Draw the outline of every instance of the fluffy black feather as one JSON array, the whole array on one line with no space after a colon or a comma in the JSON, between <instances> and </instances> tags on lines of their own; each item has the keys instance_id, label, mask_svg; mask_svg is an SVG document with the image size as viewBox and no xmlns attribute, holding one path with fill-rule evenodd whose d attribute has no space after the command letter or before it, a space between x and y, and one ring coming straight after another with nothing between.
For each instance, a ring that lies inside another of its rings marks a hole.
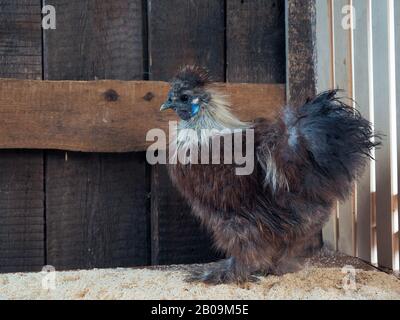
<instances>
[{"instance_id":1,"label":"fluffy black feather","mask_svg":"<svg viewBox=\"0 0 400 320\"><path fill-rule=\"evenodd\" d=\"M293 262L307 243L320 231L330 215L333 204L349 195L352 184L361 172L371 153L371 149L379 145L378 138L372 132L371 124L358 113L337 98L337 90L325 92L298 108L286 107L276 120L260 119L251 124L255 131L255 170L250 176L238 176L235 172L235 165L230 164L190 165L179 164L169 166L169 172L173 182L192 207L193 212L212 233L216 248L226 254L229 259L194 274L191 279L210 283L243 282L254 279L251 275L259 271L266 273L280 274L292 270L296 266ZM229 113L225 105L221 105L217 90L209 90L208 75L196 67L187 67L181 71L172 84L170 103L174 110L179 109L182 91L186 96L185 101L199 100L203 111L202 115L180 123L185 128L208 129L231 127L233 123L242 123ZM206 112L208 108L212 108L212 112Z\"/></svg>"},{"instance_id":2,"label":"fluffy black feather","mask_svg":"<svg viewBox=\"0 0 400 320\"><path fill-rule=\"evenodd\" d=\"M185 83L188 87L192 88L196 88L203 87L210 83L211 81L210 75L207 69L196 65L187 65L182 67L172 82L180 82Z\"/></svg>"},{"instance_id":3,"label":"fluffy black feather","mask_svg":"<svg viewBox=\"0 0 400 320\"><path fill-rule=\"evenodd\" d=\"M353 181L360 175L370 154L372 149L380 144L379 137L373 134L370 122L363 118L358 111L345 104L342 100L337 97L338 89L319 94L316 98L297 109L289 107L285 109L283 118L288 134L288 147L304 157L308 157L310 174L305 177L305 183L318 186L318 190L313 191L317 193L321 192L320 187L328 188L329 192L342 199L348 195ZM303 152L298 152L299 148L303 148Z\"/></svg>"}]
</instances>

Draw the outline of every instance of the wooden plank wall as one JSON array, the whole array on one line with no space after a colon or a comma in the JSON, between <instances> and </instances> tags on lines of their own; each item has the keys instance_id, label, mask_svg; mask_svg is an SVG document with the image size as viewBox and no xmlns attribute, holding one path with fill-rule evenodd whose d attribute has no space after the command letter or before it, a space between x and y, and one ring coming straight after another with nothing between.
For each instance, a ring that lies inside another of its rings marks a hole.
<instances>
[{"instance_id":1,"label":"wooden plank wall","mask_svg":"<svg viewBox=\"0 0 400 320\"><path fill-rule=\"evenodd\" d=\"M42 81L11 79L0 79L0 149L50 149L89 152L105 152L114 153L138 151L145 151L155 141L146 141L146 135L153 128L161 129L168 133L169 121L177 121L175 112L167 112L160 115L160 105L164 102L171 85L167 82L155 81L121 81L117 80L77 81ZM222 93L229 96L233 106L232 110L242 121L249 121L258 117L273 118L281 109L285 102L285 84L215 83L212 85Z\"/></svg>"},{"instance_id":2,"label":"wooden plank wall","mask_svg":"<svg viewBox=\"0 0 400 320\"><path fill-rule=\"evenodd\" d=\"M196 63L209 67L215 81L285 83L285 45L284 0L190 0L115 0L111 1L91 0L0 0L0 76L52 80L93 80L97 79L146 80L169 80L181 64ZM164 167L148 167L143 153L108 154L55 151L1 151L0 166L0 271L15 271L36 270L45 264L52 264L58 269L65 269L201 262L218 259L220 254L212 250L209 236L189 214L189 209L171 185ZM56 7L58 29L42 31L40 27L41 7L44 3Z\"/></svg>"},{"instance_id":3,"label":"wooden plank wall","mask_svg":"<svg viewBox=\"0 0 400 320\"><path fill-rule=\"evenodd\" d=\"M267 83L285 83L286 79L285 38L285 5L284 1L268 1L262 0L248 1L235 0L231 1L227 1L227 37L226 44L227 48L226 55L226 82Z\"/></svg>"},{"instance_id":4,"label":"wooden plank wall","mask_svg":"<svg viewBox=\"0 0 400 320\"><path fill-rule=\"evenodd\" d=\"M287 103L293 106L301 106L310 98L315 96L316 92L315 55L315 40L316 34L315 30L316 22L316 0L290 0L286 2L286 28L287 72L286 76L287 90Z\"/></svg>"},{"instance_id":5,"label":"wooden plank wall","mask_svg":"<svg viewBox=\"0 0 400 320\"><path fill-rule=\"evenodd\" d=\"M144 154L127 153L123 154L96 154L48 151L45 156L47 237L47 263L59 269L144 265L150 262L149 258L147 196L149 190L146 178ZM143 48L142 1L115 0L111 1L91 0L52 0L47 2L55 7L58 13L57 29L44 31L44 60L45 80L84 80L105 79L138 80L143 79L144 70L143 61Z\"/></svg>"},{"instance_id":6,"label":"wooden plank wall","mask_svg":"<svg viewBox=\"0 0 400 320\"><path fill-rule=\"evenodd\" d=\"M382 1L372 0L371 4L372 20L373 68L374 120L376 130L382 133L385 137L385 143L376 152L376 224L378 264L384 267L392 268L393 264L392 201L392 189L391 178L392 168L391 157L392 139L390 121L391 117L390 100L390 80L389 76L390 72L389 58L389 30L388 26L389 14L388 0Z\"/></svg>"},{"instance_id":7,"label":"wooden plank wall","mask_svg":"<svg viewBox=\"0 0 400 320\"><path fill-rule=\"evenodd\" d=\"M293 106L300 106L316 95L317 84L316 61L317 54L316 39L316 27L317 23L316 8L317 0L290 0L286 2L286 51L287 61L286 65L287 103ZM305 256L309 256L320 250L323 244L322 237L322 231L315 235L310 235L310 239L306 244L302 254Z\"/></svg>"},{"instance_id":8,"label":"wooden plank wall","mask_svg":"<svg viewBox=\"0 0 400 320\"><path fill-rule=\"evenodd\" d=\"M19 271L36 271L41 269L45 263L44 232L44 194L43 171L43 151L16 151L0 150L0 272ZM40 24L41 18L41 5L40 0L0 0L0 77L6 77L22 79L42 79L42 41Z\"/></svg>"},{"instance_id":9,"label":"wooden plank wall","mask_svg":"<svg viewBox=\"0 0 400 320\"><path fill-rule=\"evenodd\" d=\"M345 97L353 98L353 71L352 48L352 28L345 29L342 24L347 22L343 13L343 8L346 6L352 6L351 0L334 0L333 15L334 26L333 30L334 36L334 73L334 87L344 90L341 95ZM355 255L355 215L353 198L350 198L338 204L339 230L340 236L338 239L338 249L343 252L349 255ZM352 105L351 100L345 101L350 105ZM347 14L351 14L349 11Z\"/></svg>"},{"instance_id":10,"label":"wooden plank wall","mask_svg":"<svg viewBox=\"0 0 400 320\"><path fill-rule=\"evenodd\" d=\"M335 88L334 87L334 68L333 25L333 5L332 0L324 0L319 2L316 12L316 33L316 67L317 79L316 83L317 91L320 92ZM338 250L338 218L337 205L333 210L330 218L323 230L323 235L324 245L331 250Z\"/></svg>"},{"instance_id":11,"label":"wooden plank wall","mask_svg":"<svg viewBox=\"0 0 400 320\"><path fill-rule=\"evenodd\" d=\"M396 111L397 143L397 152L398 150L397 159L397 168L400 168L400 129L399 131L400 125L400 1L394 1L394 31L395 49L395 53L396 61L395 59L396 69L396 87L395 89L397 93L396 98ZM396 235L398 240L397 245L397 261L400 270L400 206L400 195L398 190L397 199L397 231ZM400 185L400 176L398 173L398 188ZM394 227L396 228L396 224Z\"/></svg>"},{"instance_id":12,"label":"wooden plank wall","mask_svg":"<svg viewBox=\"0 0 400 320\"><path fill-rule=\"evenodd\" d=\"M399 44L398 9L398 2L391 0L380 1L376 0L328 0L319 2L317 9L317 20L322 28L317 28L318 68L319 83L322 88L331 84L345 90L347 96L355 99L354 107L373 123L375 130L383 136L383 145L375 151L375 162L371 162L355 187L353 199L339 205L339 228L332 220L324 230L324 239L327 244L338 243L338 249L348 254L355 255L366 261L377 264L382 267L399 270L398 237L398 178L397 174L399 166L397 141L400 121L396 120L396 100L398 107L399 59L398 48ZM344 6L351 6L352 12L353 28L347 30L343 28L342 22L347 22L346 17L349 13ZM332 27L326 25L326 21L332 21ZM330 55L325 46L331 47Z\"/></svg>"},{"instance_id":13,"label":"wooden plank wall","mask_svg":"<svg viewBox=\"0 0 400 320\"><path fill-rule=\"evenodd\" d=\"M354 56L358 58L354 60L354 98L357 103L357 108L366 119L373 122L373 116L372 112L373 102L369 93L373 82L372 81L369 62L372 57L372 53L370 49L371 42L369 38L370 22L371 13L368 1L362 0L353 0L353 4L355 12L354 47ZM366 261L373 261L372 253L373 243L373 218L375 215L373 211L374 190L375 186L371 178L374 174L375 162L369 162L362 177L357 184L356 199L357 222L356 227L356 242L357 256Z\"/></svg>"}]
</instances>

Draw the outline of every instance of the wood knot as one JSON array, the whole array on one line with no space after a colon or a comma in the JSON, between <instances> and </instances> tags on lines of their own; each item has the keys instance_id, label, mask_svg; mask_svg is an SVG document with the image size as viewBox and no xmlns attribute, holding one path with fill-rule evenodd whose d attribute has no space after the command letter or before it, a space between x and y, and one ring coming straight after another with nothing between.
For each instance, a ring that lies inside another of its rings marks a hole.
<instances>
[{"instance_id":1,"label":"wood knot","mask_svg":"<svg viewBox=\"0 0 400 320\"><path fill-rule=\"evenodd\" d=\"M116 102L119 98L119 94L113 89L111 89L107 90L104 94L104 97L106 101L112 102Z\"/></svg>"},{"instance_id":2,"label":"wood knot","mask_svg":"<svg viewBox=\"0 0 400 320\"><path fill-rule=\"evenodd\" d=\"M142 98L146 101L150 101L156 96L151 92L149 92Z\"/></svg>"}]
</instances>

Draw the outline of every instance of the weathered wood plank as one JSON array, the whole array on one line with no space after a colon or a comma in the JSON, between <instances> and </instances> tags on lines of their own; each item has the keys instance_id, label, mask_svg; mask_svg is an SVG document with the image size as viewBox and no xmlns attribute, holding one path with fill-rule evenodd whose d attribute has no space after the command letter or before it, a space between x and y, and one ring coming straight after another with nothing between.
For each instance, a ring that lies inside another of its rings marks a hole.
<instances>
[{"instance_id":1,"label":"weathered wood plank","mask_svg":"<svg viewBox=\"0 0 400 320\"><path fill-rule=\"evenodd\" d=\"M392 204L391 165L391 143L390 120L391 113L390 109L389 64L389 49L388 8L388 0L372 0L372 27L373 49L374 108L375 124L375 129L379 132L385 135L385 140L382 146L376 150L376 215L378 262L381 267L393 268L393 259Z\"/></svg>"},{"instance_id":2,"label":"weathered wood plank","mask_svg":"<svg viewBox=\"0 0 400 320\"><path fill-rule=\"evenodd\" d=\"M334 88L333 55L333 23L332 0L324 0L316 2L316 43L317 65L316 69L317 75L317 91L320 92ZM337 250L338 232L337 209L336 205L332 212L331 217L323 229L323 242L326 247L332 250Z\"/></svg>"},{"instance_id":3,"label":"weathered wood plank","mask_svg":"<svg viewBox=\"0 0 400 320\"><path fill-rule=\"evenodd\" d=\"M354 43L354 69L354 98L357 103L356 107L366 120L372 121L370 114L372 109L372 102L370 101L371 76L369 64L371 58L370 51L369 35L370 25L370 6L368 1L362 0L353 0L353 5L356 13L355 16ZM357 257L358 257L368 262L372 262L371 256L372 248L372 223L371 170L371 161L369 161L364 173L357 183L357 190L356 194L357 198L356 205L357 218L356 229L356 239Z\"/></svg>"},{"instance_id":4,"label":"weathered wood plank","mask_svg":"<svg viewBox=\"0 0 400 320\"><path fill-rule=\"evenodd\" d=\"M235 0L227 1L227 40L226 44L227 68L226 73L228 82L265 83L285 83L286 79L285 38L285 0L253 0L249 1Z\"/></svg>"},{"instance_id":5,"label":"weathered wood plank","mask_svg":"<svg viewBox=\"0 0 400 320\"><path fill-rule=\"evenodd\" d=\"M57 29L45 31L45 45L46 54L45 78L53 80L73 80L112 79L126 80L143 79L142 0L115 0L111 1L95 0L43 0L47 4L53 5L57 12Z\"/></svg>"},{"instance_id":6,"label":"weathered wood plank","mask_svg":"<svg viewBox=\"0 0 400 320\"><path fill-rule=\"evenodd\" d=\"M159 107L166 98L170 86L165 82L139 81L28 81L27 80L0 80L0 148L18 148L55 149L90 152L121 152L145 150L151 142L146 142L146 133L154 128L168 129L168 121L178 119L173 112L160 113ZM242 120L251 120L261 116L273 117L285 103L285 89L283 85L261 84L218 84L219 89L229 95L234 106L233 110Z\"/></svg>"},{"instance_id":7,"label":"weathered wood plank","mask_svg":"<svg viewBox=\"0 0 400 320\"><path fill-rule=\"evenodd\" d=\"M223 80L224 71L224 6L223 1L203 0L193 0L189 1L185 0L169 0L168 2L161 0L148 0L149 20L149 44L150 66L150 78L154 80L169 81L175 74L179 67L188 64L199 64L210 69L215 81Z\"/></svg>"},{"instance_id":8,"label":"weathered wood plank","mask_svg":"<svg viewBox=\"0 0 400 320\"><path fill-rule=\"evenodd\" d=\"M395 40L395 46L396 80L396 99L397 107L396 105L397 119L397 156L398 154L397 163L397 169L400 173L400 1L394 1L394 8ZM398 191L397 199L398 221L397 231L398 245L398 260L397 262L400 269L400 206L400 194ZM398 175L398 189L400 185L400 175Z\"/></svg>"},{"instance_id":9,"label":"weathered wood plank","mask_svg":"<svg viewBox=\"0 0 400 320\"><path fill-rule=\"evenodd\" d=\"M286 68L287 104L294 106L299 106L304 104L307 99L315 97L317 81L316 72L316 0L287 0L285 13L286 23L286 49L287 63ZM319 250L322 246L322 231L315 235L310 235L310 240L306 245L308 246L304 250L304 255L309 255Z\"/></svg>"},{"instance_id":10,"label":"weathered wood plank","mask_svg":"<svg viewBox=\"0 0 400 320\"><path fill-rule=\"evenodd\" d=\"M317 91L319 92L334 88L333 87L334 78L333 69L333 32L332 0L323 0L316 3L317 7L316 8L316 53Z\"/></svg>"},{"instance_id":11,"label":"weathered wood plank","mask_svg":"<svg viewBox=\"0 0 400 320\"><path fill-rule=\"evenodd\" d=\"M224 29L225 25L224 8L224 1L204 0L173 0L169 1L157 0L148 0L149 16L149 34L150 80L170 80L181 66L185 64L198 64L208 68L216 81L224 81ZM153 228L152 240L152 263L157 264L203 262L215 259L215 254L211 249L211 242L209 237L200 227L198 222L190 213L190 209L171 184L164 166L153 166L152 171L152 225L159 228Z\"/></svg>"},{"instance_id":12,"label":"weathered wood plank","mask_svg":"<svg viewBox=\"0 0 400 320\"><path fill-rule=\"evenodd\" d=\"M350 0L338 0L333 2L334 4L333 10L334 24L334 46L335 50L334 54L335 80L335 88L339 88L343 90L342 96L351 99L353 98L352 45L352 31L350 27L343 28L343 21L347 21L342 11L344 7L350 5ZM346 201L340 202L338 207L339 215L339 234L338 247L341 252L354 256L355 254L355 213L353 196L350 196ZM347 100L346 103L352 104L351 100Z\"/></svg>"},{"instance_id":13,"label":"weathered wood plank","mask_svg":"<svg viewBox=\"0 0 400 320\"><path fill-rule=\"evenodd\" d=\"M41 11L40 0L15 1L13 0L0 0L0 11L2 14L0 20L0 77L5 78L30 79L42 80L42 72L41 21Z\"/></svg>"},{"instance_id":14,"label":"weathered wood plank","mask_svg":"<svg viewBox=\"0 0 400 320\"><path fill-rule=\"evenodd\" d=\"M41 269L45 263L44 235L43 172L43 152L39 151L0 151L0 256L3 260L0 263L0 272L37 271Z\"/></svg>"},{"instance_id":15,"label":"weathered wood plank","mask_svg":"<svg viewBox=\"0 0 400 320\"><path fill-rule=\"evenodd\" d=\"M303 105L307 99L314 97L316 93L315 58L315 42L316 36L315 32L316 18L316 0L288 0L286 3L286 28L287 72L286 76L287 90L287 103L295 106Z\"/></svg>"},{"instance_id":16,"label":"weathered wood plank","mask_svg":"<svg viewBox=\"0 0 400 320\"><path fill-rule=\"evenodd\" d=\"M48 255L49 263L60 269L91 268L98 267L125 267L147 264L147 234L145 204L146 197L144 164L145 160L143 155L139 156L129 153L119 155L109 154L100 155L96 154L68 153L66 160L64 152L50 152L47 156L47 191L46 195L47 204Z\"/></svg>"},{"instance_id":17,"label":"weathered wood plank","mask_svg":"<svg viewBox=\"0 0 400 320\"><path fill-rule=\"evenodd\" d=\"M17 151L1 150L0 155L0 272L33 271L40 270L45 263L45 252L43 174L43 151ZM42 79L42 67L41 30L40 26L41 16L40 0L27 0L23 1L5 0L0 0L0 77L12 77L22 79Z\"/></svg>"},{"instance_id":18,"label":"weathered wood plank","mask_svg":"<svg viewBox=\"0 0 400 320\"><path fill-rule=\"evenodd\" d=\"M46 161L46 199L48 262L58 269L67 269L101 267L117 267L149 264L148 222L146 206L148 189L145 177L145 160L143 154L122 154L118 155L47 152ZM107 78L125 80L143 79L143 37L142 0L115 0L111 1L89 0L48 0L44 1L56 7L57 13L57 30L46 30L44 39L45 57L45 78L51 80L90 80ZM83 87L74 98L68 93L57 92L55 87L48 91L54 99L48 116L58 120L58 128L65 127L67 135L85 136L84 132L93 137L87 140L87 148L74 148L79 144L78 139L69 147L71 140L61 148L86 151L90 151L94 136L101 135L100 122L115 121L120 124L121 116L129 117L130 108L124 108L124 112L115 118L109 118L108 113L119 107L119 103L105 103L104 91L111 88L102 87L97 93L95 84L92 93ZM92 114L82 118L78 109L85 109L83 101L87 101ZM118 136L112 128L103 142L117 140ZM38 128L51 128L36 119ZM83 130L75 126L78 122L90 130ZM119 101L132 97L123 93ZM57 130L50 135L57 137L62 132ZM110 93L108 99L113 100L114 95ZM91 151L108 151L101 148ZM72 88L76 85L63 83ZM77 102L70 105L71 98ZM39 103L36 111L42 110ZM125 101L127 107L131 101ZM77 120L75 116L85 121Z\"/></svg>"}]
</instances>

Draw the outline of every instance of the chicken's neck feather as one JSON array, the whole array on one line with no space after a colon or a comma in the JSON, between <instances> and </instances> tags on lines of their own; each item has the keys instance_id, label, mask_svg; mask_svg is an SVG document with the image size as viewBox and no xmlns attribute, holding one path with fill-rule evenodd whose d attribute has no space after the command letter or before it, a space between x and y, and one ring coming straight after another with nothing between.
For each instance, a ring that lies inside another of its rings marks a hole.
<instances>
[{"instance_id":1,"label":"chicken's neck feather","mask_svg":"<svg viewBox=\"0 0 400 320\"><path fill-rule=\"evenodd\" d=\"M201 144L208 143L209 139L214 135L225 134L230 131L245 130L250 127L250 124L245 122L240 121L237 117L233 115L230 109L230 104L224 95L213 89L206 89L211 97L210 101L205 105L203 105L198 115L186 121L185 120L181 120L178 125L178 144L199 143Z\"/></svg>"}]
</instances>

